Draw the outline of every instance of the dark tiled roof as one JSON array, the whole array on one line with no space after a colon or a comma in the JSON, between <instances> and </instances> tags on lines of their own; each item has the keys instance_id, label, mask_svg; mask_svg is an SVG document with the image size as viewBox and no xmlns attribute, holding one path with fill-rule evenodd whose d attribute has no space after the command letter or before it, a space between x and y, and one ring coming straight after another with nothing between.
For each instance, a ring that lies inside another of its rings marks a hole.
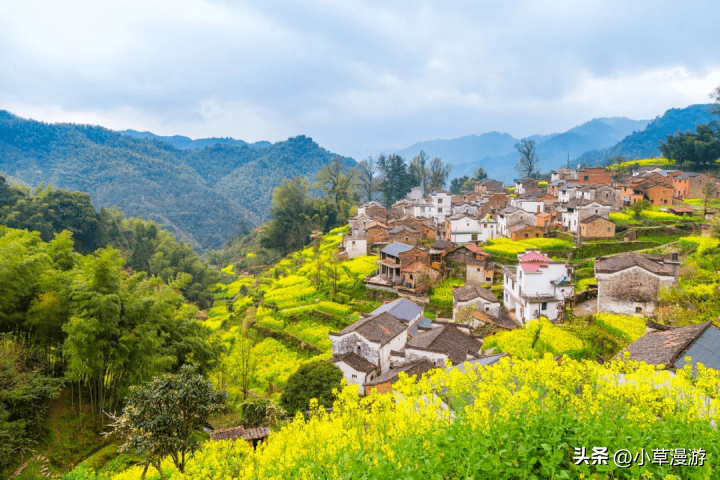
<instances>
[{"instance_id":1,"label":"dark tiled roof","mask_svg":"<svg viewBox=\"0 0 720 480\"><path fill-rule=\"evenodd\" d=\"M683 352L709 328L712 322L698 324L661 331L654 331L646 334L617 355L614 359L624 359L624 352L630 352L629 360L645 362L649 364L659 365L661 364L667 367L674 367L676 362Z\"/></svg>"},{"instance_id":2,"label":"dark tiled roof","mask_svg":"<svg viewBox=\"0 0 720 480\"><path fill-rule=\"evenodd\" d=\"M441 250L447 248L447 247L452 245L452 242L441 239L437 239L431 246L431 248Z\"/></svg>"},{"instance_id":3,"label":"dark tiled roof","mask_svg":"<svg viewBox=\"0 0 720 480\"><path fill-rule=\"evenodd\" d=\"M614 223L609 221L609 219L602 217L599 215L593 215L584 219L579 222L581 224L589 224L595 221L599 220L603 220L607 222Z\"/></svg>"},{"instance_id":4,"label":"dark tiled roof","mask_svg":"<svg viewBox=\"0 0 720 480\"><path fill-rule=\"evenodd\" d=\"M371 316L387 312L391 315L407 323L414 319L423 312L423 308L411 301L405 298L400 298L384 304L371 312Z\"/></svg>"},{"instance_id":5,"label":"dark tiled roof","mask_svg":"<svg viewBox=\"0 0 720 480\"><path fill-rule=\"evenodd\" d=\"M407 343L406 348L416 347L446 354L453 364L457 364L465 361L469 355L477 355L481 348L481 342L474 337L461 332L458 328L452 325L446 325L427 332L420 333Z\"/></svg>"},{"instance_id":6,"label":"dark tiled roof","mask_svg":"<svg viewBox=\"0 0 720 480\"><path fill-rule=\"evenodd\" d=\"M587 206L596 203L602 206L609 206L604 202L600 200L592 200L582 197L578 198L575 198L564 204L567 207L571 208L575 208Z\"/></svg>"},{"instance_id":7,"label":"dark tiled roof","mask_svg":"<svg viewBox=\"0 0 720 480\"><path fill-rule=\"evenodd\" d=\"M635 252L629 252L609 257L597 257L595 265L595 273L613 273L637 266L657 275L668 276L674 276L674 269L672 265L667 264L663 258L658 256L639 254Z\"/></svg>"},{"instance_id":8,"label":"dark tiled roof","mask_svg":"<svg viewBox=\"0 0 720 480\"><path fill-rule=\"evenodd\" d=\"M374 379L374 380L365 384L368 386L372 386L388 382L395 383L398 379L399 372L403 372L409 376L416 375L419 377L431 369L436 368L433 363L425 359L421 359L407 364L395 369L391 369Z\"/></svg>"},{"instance_id":9,"label":"dark tiled roof","mask_svg":"<svg viewBox=\"0 0 720 480\"><path fill-rule=\"evenodd\" d=\"M343 362L358 371L369 373L377 369L376 365L370 362L361 356L353 352L349 352L345 354L337 357L334 357L331 361L334 363Z\"/></svg>"},{"instance_id":10,"label":"dark tiled roof","mask_svg":"<svg viewBox=\"0 0 720 480\"><path fill-rule=\"evenodd\" d=\"M219 430L217 430L212 433L212 439L216 440L233 439L242 438L246 440L255 440L268 437L270 433L270 427L263 427L246 429L241 426L231 428Z\"/></svg>"},{"instance_id":11,"label":"dark tiled roof","mask_svg":"<svg viewBox=\"0 0 720 480\"><path fill-rule=\"evenodd\" d=\"M485 288L470 284L453 289L453 297L456 302L466 302L478 298L482 298L482 299L492 303L498 303L499 301L491 291Z\"/></svg>"},{"instance_id":12,"label":"dark tiled roof","mask_svg":"<svg viewBox=\"0 0 720 480\"><path fill-rule=\"evenodd\" d=\"M393 242L381 250L381 252L392 256L397 256L401 253L411 250L413 246L398 242Z\"/></svg>"},{"instance_id":13,"label":"dark tiled roof","mask_svg":"<svg viewBox=\"0 0 720 480\"><path fill-rule=\"evenodd\" d=\"M489 366L498 362L502 358L509 355L505 353L500 353L496 354L486 355L476 359L468 360L467 363L474 367L477 366ZM459 371L464 371L466 366L462 363L452 368L455 368Z\"/></svg>"},{"instance_id":14,"label":"dark tiled roof","mask_svg":"<svg viewBox=\"0 0 720 480\"><path fill-rule=\"evenodd\" d=\"M342 330L333 336L345 335L354 331L368 340L384 345L389 341L396 337L406 329L406 324L396 317L388 313L382 313L358 321Z\"/></svg>"},{"instance_id":15,"label":"dark tiled roof","mask_svg":"<svg viewBox=\"0 0 720 480\"><path fill-rule=\"evenodd\" d=\"M418 231L412 228L408 227L404 225L399 225L387 231L390 234L395 234L400 233L404 231L406 231L409 233L415 234L419 233Z\"/></svg>"}]
</instances>

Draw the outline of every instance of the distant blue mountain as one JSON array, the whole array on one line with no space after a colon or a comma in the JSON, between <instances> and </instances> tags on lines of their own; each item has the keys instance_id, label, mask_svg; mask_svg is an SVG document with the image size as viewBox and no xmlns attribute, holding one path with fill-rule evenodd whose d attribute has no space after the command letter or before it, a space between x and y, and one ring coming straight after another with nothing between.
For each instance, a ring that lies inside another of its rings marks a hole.
<instances>
[{"instance_id":1,"label":"distant blue mountain","mask_svg":"<svg viewBox=\"0 0 720 480\"><path fill-rule=\"evenodd\" d=\"M514 168L519 156L514 146L519 140L506 133L490 132L479 135L471 135L455 139L426 141L417 143L396 153L409 160L423 150L431 157L437 156L453 165L451 178L472 174L475 168L482 166L490 176L502 181L509 181L516 176ZM536 142L541 171L547 171L567 163L568 159L573 159L589 150L596 150L612 146L632 132L643 129L648 124L648 120L633 120L621 117L597 118L564 132L545 135L536 135L528 137Z\"/></svg>"}]
</instances>

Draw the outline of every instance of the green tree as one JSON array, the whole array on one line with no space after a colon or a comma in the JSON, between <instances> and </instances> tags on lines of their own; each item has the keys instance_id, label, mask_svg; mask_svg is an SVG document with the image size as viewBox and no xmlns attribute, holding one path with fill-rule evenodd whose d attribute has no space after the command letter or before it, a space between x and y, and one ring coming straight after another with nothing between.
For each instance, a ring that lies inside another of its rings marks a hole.
<instances>
[{"instance_id":1,"label":"green tree","mask_svg":"<svg viewBox=\"0 0 720 480\"><path fill-rule=\"evenodd\" d=\"M642 211L646 210L651 208L651 203L647 200L642 200L632 204L627 208L632 211L635 219L639 219L641 215Z\"/></svg>"},{"instance_id":2,"label":"green tree","mask_svg":"<svg viewBox=\"0 0 720 480\"><path fill-rule=\"evenodd\" d=\"M125 443L120 447L120 451L134 451L146 458L144 476L151 463L164 479L164 474L161 468L162 459L169 456L179 472L183 473L186 465L199 446L197 432L201 431L209 416L222 410L226 404L226 393L215 391L211 383L198 374L195 367L186 364L177 374L166 374L142 385L131 387L123 413L119 418L112 417L115 421L112 428L125 439Z\"/></svg>"},{"instance_id":3,"label":"green tree","mask_svg":"<svg viewBox=\"0 0 720 480\"><path fill-rule=\"evenodd\" d=\"M408 167L408 173L411 178L412 186L422 186L423 194L427 194L427 188L430 182L429 158L425 152L421 150L418 155L412 159Z\"/></svg>"},{"instance_id":4,"label":"green tree","mask_svg":"<svg viewBox=\"0 0 720 480\"><path fill-rule=\"evenodd\" d=\"M331 407L334 400L333 389L339 388L343 375L341 370L332 363L323 361L316 361L302 365L288 380L280 402L282 407L289 413L308 410L311 399L316 398L321 406Z\"/></svg>"},{"instance_id":5,"label":"green tree","mask_svg":"<svg viewBox=\"0 0 720 480\"><path fill-rule=\"evenodd\" d=\"M390 208L393 203L402 198L412 189L412 179L408 173L407 166L404 159L395 153L388 156L383 154L378 157L377 167L381 175L380 190L382 191L386 207Z\"/></svg>"},{"instance_id":6,"label":"green tree","mask_svg":"<svg viewBox=\"0 0 720 480\"><path fill-rule=\"evenodd\" d=\"M452 165L448 163L444 163L439 157L434 157L429 164L429 186L431 190L439 190L443 188L447 182L452 169Z\"/></svg>"},{"instance_id":7,"label":"green tree","mask_svg":"<svg viewBox=\"0 0 720 480\"><path fill-rule=\"evenodd\" d=\"M450 193L454 195L460 194L471 181L471 180L467 175L462 177L454 178L450 183Z\"/></svg>"},{"instance_id":8,"label":"green tree","mask_svg":"<svg viewBox=\"0 0 720 480\"><path fill-rule=\"evenodd\" d=\"M325 194L332 203L337 204L341 201L352 203L356 202L357 196L358 179L356 178L357 172L345 166L340 157L334 157L332 161L319 170L316 176L316 182L314 186Z\"/></svg>"},{"instance_id":9,"label":"green tree","mask_svg":"<svg viewBox=\"0 0 720 480\"><path fill-rule=\"evenodd\" d=\"M478 167L473 171L473 175L471 179L477 182L478 181L488 178L488 175L486 171L483 167Z\"/></svg>"},{"instance_id":10,"label":"green tree","mask_svg":"<svg viewBox=\"0 0 720 480\"><path fill-rule=\"evenodd\" d=\"M538 173L539 159L536 149L536 144L534 140L526 139L522 139L513 146L520 154L520 158L514 169L524 177L531 177Z\"/></svg>"}]
</instances>

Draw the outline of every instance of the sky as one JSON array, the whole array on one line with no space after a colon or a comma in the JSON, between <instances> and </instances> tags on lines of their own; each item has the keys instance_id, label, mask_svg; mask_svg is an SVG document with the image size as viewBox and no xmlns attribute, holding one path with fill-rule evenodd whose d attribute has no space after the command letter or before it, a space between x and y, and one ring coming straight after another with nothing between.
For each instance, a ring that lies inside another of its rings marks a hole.
<instances>
[{"instance_id":1,"label":"sky","mask_svg":"<svg viewBox=\"0 0 720 480\"><path fill-rule=\"evenodd\" d=\"M514 1L510 2L444 1L322 1L103 0L24 1L0 0L0 109L41 121L97 124L117 130L129 129L196 138L229 136L247 141L278 141L305 134L333 152L359 159L422 141L499 131L518 137L561 132L596 117L621 116L650 120L668 109L710 102L709 93L720 84L720 53L717 23L720 1Z\"/></svg>"}]
</instances>

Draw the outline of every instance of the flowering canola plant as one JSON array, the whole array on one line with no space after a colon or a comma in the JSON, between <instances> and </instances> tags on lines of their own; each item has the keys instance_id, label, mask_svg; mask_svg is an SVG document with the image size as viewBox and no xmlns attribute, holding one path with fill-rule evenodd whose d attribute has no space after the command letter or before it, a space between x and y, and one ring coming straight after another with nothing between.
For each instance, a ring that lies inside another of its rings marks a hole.
<instances>
[{"instance_id":1,"label":"flowering canola plant","mask_svg":"<svg viewBox=\"0 0 720 480\"><path fill-rule=\"evenodd\" d=\"M426 478L525 479L531 478L664 479L690 478L713 479L720 477L720 439L714 423L720 420L717 405L707 399L720 393L720 377L717 371L701 368L693 381L687 368L674 375L646 364L620 361L601 364L564 358L561 366L549 355L538 360L503 359L489 367L465 365L463 370L451 368L433 370L416 382L403 376L393 387L393 393L359 397L353 387L340 391L331 414L318 407L308 419L299 414L291 424L271 434L269 441L253 451L244 441L207 442L188 463L186 475L179 474L169 462L164 470L167 478L245 479ZM630 453L660 449L703 449L708 459L702 466L657 465L648 460L620 468L613 464L613 452L626 448ZM610 455L609 463L575 462L573 453L584 446L589 452L595 447L606 447ZM114 479L139 480L143 467L132 467ZM88 471L71 478L99 478ZM160 478L150 469L147 479Z\"/></svg>"}]
</instances>

